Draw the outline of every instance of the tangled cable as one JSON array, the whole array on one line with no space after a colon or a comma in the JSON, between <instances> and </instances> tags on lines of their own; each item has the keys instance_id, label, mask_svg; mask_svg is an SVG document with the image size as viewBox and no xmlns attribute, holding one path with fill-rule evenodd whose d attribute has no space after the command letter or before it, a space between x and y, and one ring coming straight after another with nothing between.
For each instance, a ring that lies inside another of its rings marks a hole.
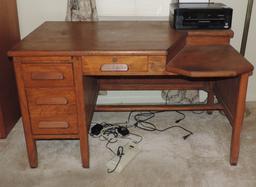
<instances>
[{"instance_id":1,"label":"tangled cable","mask_svg":"<svg viewBox=\"0 0 256 187\"><path fill-rule=\"evenodd\" d=\"M130 132L131 128L136 128L147 131L154 131L163 132L173 128L178 128L183 130L188 133L182 137L185 141L189 136L193 135L193 132L179 125L173 125L170 126L163 129L158 128L154 123L149 121L156 116L156 114L165 112L167 111L161 111L139 112L135 112L133 111L129 113L127 121L119 123L108 123L104 122L100 123L96 123L91 129L90 133L91 137L96 138L102 141L106 141L105 147L116 156L118 156L119 159L116 165L112 170L108 170L108 174L114 172L120 163L124 154L123 150L123 146L118 146L117 151L115 151L110 147L110 143L111 144L117 143L120 139L127 139L132 141L133 143L138 144L143 140L142 136L138 134ZM180 122L186 118L185 114L179 111L175 111L182 116L174 122L176 124ZM92 129L98 126L96 130ZM132 115L134 120L132 123ZM122 132L121 129L125 129Z\"/></svg>"}]
</instances>

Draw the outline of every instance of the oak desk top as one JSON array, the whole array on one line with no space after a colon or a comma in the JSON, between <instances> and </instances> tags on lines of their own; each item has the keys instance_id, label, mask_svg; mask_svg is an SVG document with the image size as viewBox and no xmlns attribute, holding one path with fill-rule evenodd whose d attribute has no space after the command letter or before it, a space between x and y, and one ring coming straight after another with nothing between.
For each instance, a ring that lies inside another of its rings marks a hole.
<instances>
[{"instance_id":1,"label":"oak desk top","mask_svg":"<svg viewBox=\"0 0 256 187\"><path fill-rule=\"evenodd\" d=\"M165 21L106 21L104 22L46 22L13 48L8 55L17 57L26 56L75 56L98 55L152 55L167 56L166 65L166 71L172 73L192 77L223 77L236 76L240 74L253 71L253 66L229 45L229 41L233 36L232 30L177 31L170 27L169 22ZM199 38L205 38L202 42Z\"/></svg>"},{"instance_id":2,"label":"oak desk top","mask_svg":"<svg viewBox=\"0 0 256 187\"><path fill-rule=\"evenodd\" d=\"M168 49L183 39L185 39L187 35L199 35L199 36L212 34L216 36L233 36L233 32L229 30L212 30L205 32L198 31L188 32L179 32L170 27L169 22L165 21L104 21L102 22L45 22L40 27L30 34L12 49L9 53L10 56L19 56L36 55L35 52L45 55L83 55L97 53L109 53L113 52L122 53L158 54L166 55Z\"/></svg>"},{"instance_id":3,"label":"oak desk top","mask_svg":"<svg viewBox=\"0 0 256 187\"><path fill-rule=\"evenodd\" d=\"M40 55L73 55L84 55L97 53L129 53L144 54L148 53L165 55L169 47L173 45L182 38L186 38L186 33L180 33L171 28L170 27L168 22L156 21L153 22L149 21L138 22L134 21L108 21L106 22L46 22L33 32L14 48L9 54L12 56L31 55L31 52L40 52Z\"/></svg>"}]
</instances>

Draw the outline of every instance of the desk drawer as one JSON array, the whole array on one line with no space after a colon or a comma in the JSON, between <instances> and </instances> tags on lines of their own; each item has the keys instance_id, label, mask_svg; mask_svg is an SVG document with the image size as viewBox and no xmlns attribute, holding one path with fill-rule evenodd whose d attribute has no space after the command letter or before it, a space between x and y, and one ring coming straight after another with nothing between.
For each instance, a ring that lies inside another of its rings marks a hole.
<instances>
[{"instance_id":1,"label":"desk drawer","mask_svg":"<svg viewBox=\"0 0 256 187\"><path fill-rule=\"evenodd\" d=\"M71 88L30 88L26 90L26 92L28 100L29 109L31 116L41 116L41 117L45 116L63 114L73 114L77 113L76 106L76 98L75 91Z\"/></svg>"},{"instance_id":2,"label":"desk drawer","mask_svg":"<svg viewBox=\"0 0 256 187\"><path fill-rule=\"evenodd\" d=\"M77 134L78 132L78 126L77 119L77 115L62 115L64 116L46 117L35 117L31 119L32 129L33 134L45 135L54 134Z\"/></svg>"},{"instance_id":3,"label":"desk drawer","mask_svg":"<svg viewBox=\"0 0 256 187\"><path fill-rule=\"evenodd\" d=\"M137 72L147 72L148 70L148 57L146 56L87 56L83 58L83 72L87 74L97 74L95 75L101 74L99 75L106 74L134 74Z\"/></svg>"},{"instance_id":4,"label":"desk drawer","mask_svg":"<svg viewBox=\"0 0 256 187\"><path fill-rule=\"evenodd\" d=\"M24 81L26 87L55 87L72 86L74 85L73 74L73 69L72 64L22 64L23 75Z\"/></svg>"}]
</instances>

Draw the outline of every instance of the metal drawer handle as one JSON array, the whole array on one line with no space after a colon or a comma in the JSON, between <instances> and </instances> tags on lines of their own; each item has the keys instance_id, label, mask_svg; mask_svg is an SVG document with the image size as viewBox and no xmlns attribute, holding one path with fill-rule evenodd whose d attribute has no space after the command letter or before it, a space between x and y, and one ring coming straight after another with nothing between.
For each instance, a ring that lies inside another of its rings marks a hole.
<instances>
[{"instance_id":1,"label":"metal drawer handle","mask_svg":"<svg viewBox=\"0 0 256 187\"><path fill-rule=\"evenodd\" d=\"M62 80L64 79L64 75L62 73L52 72L33 72L31 75L31 79L34 80Z\"/></svg>"},{"instance_id":2,"label":"metal drawer handle","mask_svg":"<svg viewBox=\"0 0 256 187\"><path fill-rule=\"evenodd\" d=\"M54 98L39 98L36 100L36 104L39 105L67 105L68 103L68 99L64 97L56 97Z\"/></svg>"},{"instance_id":3,"label":"metal drawer handle","mask_svg":"<svg viewBox=\"0 0 256 187\"><path fill-rule=\"evenodd\" d=\"M101 71L104 72L127 72L129 70L129 66L126 64L103 64L101 67Z\"/></svg>"},{"instance_id":4,"label":"metal drawer handle","mask_svg":"<svg viewBox=\"0 0 256 187\"><path fill-rule=\"evenodd\" d=\"M56 128L61 129L65 129L69 128L69 123L67 122L55 122L51 121L53 122L47 121L41 121L43 122L39 122L38 127L38 128L43 129L54 129Z\"/></svg>"}]
</instances>

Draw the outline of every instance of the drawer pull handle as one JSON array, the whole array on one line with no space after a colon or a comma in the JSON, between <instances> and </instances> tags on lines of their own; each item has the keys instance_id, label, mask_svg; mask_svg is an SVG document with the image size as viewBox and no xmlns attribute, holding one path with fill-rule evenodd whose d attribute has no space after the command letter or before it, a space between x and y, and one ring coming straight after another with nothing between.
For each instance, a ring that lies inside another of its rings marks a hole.
<instances>
[{"instance_id":1,"label":"drawer pull handle","mask_svg":"<svg viewBox=\"0 0 256 187\"><path fill-rule=\"evenodd\" d=\"M68 103L68 99L64 97L57 97L55 98L40 98L36 100L36 104L39 105L67 105Z\"/></svg>"},{"instance_id":2,"label":"drawer pull handle","mask_svg":"<svg viewBox=\"0 0 256 187\"><path fill-rule=\"evenodd\" d=\"M130 69L129 68L127 64L103 64L101 67L101 71L104 72L126 72Z\"/></svg>"},{"instance_id":3,"label":"drawer pull handle","mask_svg":"<svg viewBox=\"0 0 256 187\"><path fill-rule=\"evenodd\" d=\"M62 80L64 79L64 75L62 73L58 73L54 72L53 73L49 72L33 72L31 76L31 79L34 80Z\"/></svg>"},{"instance_id":4,"label":"drawer pull handle","mask_svg":"<svg viewBox=\"0 0 256 187\"><path fill-rule=\"evenodd\" d=\"M38 128L43 129L56 129L54 128L63 129L67 129L69 127L69 123L67 122L52 122L42 121L44 122L39 122L38 127Z\"/></svg>"}]
</instances>

